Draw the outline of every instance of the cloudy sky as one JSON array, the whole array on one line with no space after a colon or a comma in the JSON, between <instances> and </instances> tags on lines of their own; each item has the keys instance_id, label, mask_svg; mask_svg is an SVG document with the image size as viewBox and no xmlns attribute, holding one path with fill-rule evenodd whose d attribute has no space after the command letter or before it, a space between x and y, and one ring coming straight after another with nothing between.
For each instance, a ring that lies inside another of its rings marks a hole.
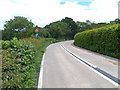
<instances>
[{"instance_id":1,"label":"cloudy sky","mask_svg":"<svg viewBox=\"0 0 120 90\"><path fill-rule=\"evenodd\" d=\"M0 29L3 29L3 27L5 23L5 21L7 21L11 19L13 19L14 16L22 16L28 18L28 20L32 20L33 23L38 26L43 27L48 24L52 22L60 20L65 17L70 17L75 21L84 21L89 20L93 22L108 22L111 20L115 20L113 19L118 18L118 1L120 0L0 0Z\"/></svg>"}]
</instances>

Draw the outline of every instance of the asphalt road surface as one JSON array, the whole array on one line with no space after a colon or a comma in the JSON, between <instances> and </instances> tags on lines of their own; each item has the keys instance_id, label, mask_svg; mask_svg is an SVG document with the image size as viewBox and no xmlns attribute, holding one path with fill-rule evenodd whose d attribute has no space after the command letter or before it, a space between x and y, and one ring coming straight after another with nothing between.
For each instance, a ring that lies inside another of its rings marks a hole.
<instances>
[{"instance_id":1,"label":"asphalt road surface","mask_svg":"<svg viewBox=\"0 0 120 90\"><path fill-rule=\"evenodd\" d=\"M73 45L73 41L72 40L70 41L66 41L53 44L47 47L45 54L43 57L43 58L40 75L39 77L38 88L118 88L118 82L115 82L116 78L118 81L118 60L114 58L95 53L85 49L79 48Z\"/></svg>"}]
</instances>

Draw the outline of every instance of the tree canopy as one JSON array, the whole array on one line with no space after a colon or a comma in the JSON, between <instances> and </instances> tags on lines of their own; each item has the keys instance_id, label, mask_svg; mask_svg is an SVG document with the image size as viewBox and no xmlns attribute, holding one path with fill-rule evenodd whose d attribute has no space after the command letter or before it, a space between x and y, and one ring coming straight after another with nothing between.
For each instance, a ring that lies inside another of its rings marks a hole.
<instances>
[{"instance_id":1,"label":"tree canopy","mask_svg":"<svg viewBox=\"0 0 120 90\"><path fill-rule=\"evenodd\" d=\"M66 17L64 17L66 18L61 20L61 21L66 23L68 28L69 28L70 32L69 30L70 34L69 32L70 35L69 35L72 40L74 36L78 31L78 27L76 23L72 18Z\"/></svg>"},{"instance_id":2,"label":"tree canopy","mask_svg":"<svg viewBox=\"0 0 120 90\"><path fill-rule=\"evenodd\" d=\"M6 27L3 29L8 30L21 31L26 31L24 30L31 29L32 28L34 24L26 18L24 17L19 16L15 16L14 19L10 19L10 20L5 22L7 23L3 26Z\"/></svg>"},{"instance_id":3,"label":"tree canopy","mask_svg":"<svg viewBox=\"0 0 120 90\"><path fill-rule=\"evenodd\" d=\"M75 22L72 18L68 17L66 17L59 21L53 22L47 25L43 28L37 26L35 27L31 20L28 20L27 18L20 16L15 16L14 18L9 20L5 22L4 26L4 30L2 30L2 39L5 40L9 40L13 38L14 37L21 38L30 37L34 35L35 34L34 30L37 28L41 31L37 33L40 35L38 36L43 37L50 37L58 39L62 38L63 39L73 39L75 34L79 32L85 31L88 30L95 28L102 27L109 24L113 24L120 23L120 19L118 18L113 21L110 21L110 23L103 22L99 23L95 23L88 20L87 20L84 22L79 21Z\"/></svg>"},{"instance_id":4,"label":"tree canopy","mask_svg":"<svg viewBox=\"0 0 120 90\"><path fill-rule=\"evenodd\" d=\"M44 28L47 28L48 32L49 31L53 38L63 38L64 37L65 38L68 28L66 24L64 22L58 21L56 22L54 22L49 25L48 25Z\"/></svg>"},{"instance_id":5,"label":"tree canopy","mask_svg":"<svg viewBox=\"0 0 120 90\"><path fill-rule=\"evenodd\" d=\"M62 38L69 39L73 39L74 35L78 32L78 27L76 23L74 23L76 22L72 20L74 19L67 17L66 17L60 21L58 21L51 23L50 24L45 26L45 28L47 28L53 38Z\"/></svg>"},{"instance_id":6,"label":"tree canopy","mask_svg":"<svg viewBox=\"0 0 120 90\"><path fill-rule=\"evenodd\" d=\"M26 18L24 17L19 16L15 16L14 19L9 19L11 20L7 21L6 22L4 25L4 29L2 33L3 37L3 40L9 40L13 38L14 37L18 37L19 38L23 37L27 37L31 35L31 32L33 32L32 29L34 24Z\"/></svg>"}]
</instances>

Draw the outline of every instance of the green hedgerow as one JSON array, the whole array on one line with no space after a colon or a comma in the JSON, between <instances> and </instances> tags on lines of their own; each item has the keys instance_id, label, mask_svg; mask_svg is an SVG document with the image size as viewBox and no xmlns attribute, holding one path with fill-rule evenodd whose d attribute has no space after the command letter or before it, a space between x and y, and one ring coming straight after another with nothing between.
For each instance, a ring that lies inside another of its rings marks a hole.
<instances>
[{"instance_id":1,"label":"green hedgerow","mask_svg":"<svg viewBox=\"0 0 120 90\"><path fill-rule=\"evenodd\" d=\"M82 47L90 50L95 51L99 53L105 54L110 56L115 57L120 59L120 52L119 54L120 50L120 29L118 28L120 25L120 24L116 24L114 25L110 25L103 27L90 30L78 33L74 36L74 41L75 39L74 44L77 46Z\"/></svg>"},{"instance_id":2,"label":"green hedgerow","mask_svg":"<svg viewBox=\"0 0 120 90\"><path fill-rule=\"evenodd\" d=\"M15 88L20 88L21 86L21 84L23 81L24 83L27 77L28 76L24 73L29 72L30 68L32 68L32 66L34 55L33 47L31 43L30 42L26 42L18 40L17 38L13 38L12 40L8 41L1 41L2 45L2 88L10 88L14 89Z\"/></svg>"}]
</instances>

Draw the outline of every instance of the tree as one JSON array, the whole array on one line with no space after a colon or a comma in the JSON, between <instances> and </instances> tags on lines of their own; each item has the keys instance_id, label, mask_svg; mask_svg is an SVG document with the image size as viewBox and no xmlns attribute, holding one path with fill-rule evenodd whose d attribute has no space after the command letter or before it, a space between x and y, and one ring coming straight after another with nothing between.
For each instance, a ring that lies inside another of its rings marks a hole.
<instances>
[{"instance_id":1,"label":"tree","mask_svg":"<svg viewBox=\"0 0 120 90\"><path fill-rule=\"evenodd\" d=\"M46 30L42 29L38 34L41 36L39 37L43 37L47 38L51 37L50 33Z\"/></svg>"},{"instance_id":2,"label":"tree","mask_svg":"<svg viewBox=\"0 0 120 90\"><path fill-rule=\"evenodd\" d=\"M58 38L56 39L61 38L67 38L68 37L68 33L70 33L66 30L68 30L68 28L66 24L66 23L59 21L55 21L57 22L50 23L50 24L45 26L46 30L48 30L50 34L53 38Z\"/></svg>"},{"instance_id":3,"label":"tree","mask_svg":"<svg viewBox=\"0 0 120 90\"><path fill-rule=\"evenodd\" d=\"M11 18L8 22L7 20L6 23L4 26L5 28L4 29L18 31L24 31L28 29L31 29L32 28L34 24L30 21L28 21L28 19L24 17L19 16L15 16L13 20Z\"/></svg>"},{"instance_id":4,"label":"tree","mask_svg":"<svg viewBox=\"0 0 120 90\"><path fill-rule=\"evenodd\" d=\"M120 18L116 18L114 21L110 21L110 24L120 24Z\"/></svg>"},{"instance_id":5,"label":"tree","mask_svg":"<svg viewBox=\"0 0 120 90\"><path fill-rule=\"evenodd\" d=\"M76 23L75 24L75 20L74 22L73 19L68 17L64 17L66 18L61 20L61 21L67 24L68 27L70 31L70 35L69 35L71 39L73 39L75 34L78 32L78 27Z\"/></svg>"},{"instance_id":6,"label":"tree","mask_svg":"<svg viewBox=\"0 0 120 90\"><path fill-rule=\"evenodd\" d=\"M120 18L116 18L118 19L115 19L115 22L119 24L120 24Z\"/></svg>"},{"instance_id":7,"label":"tree","mask_svg":"<svg viewBox=\"0 0 120 90\"><path fill-rule=\"evenodd\" d=\"M74 19L67 17L65 17L65 19L60 20L62 21L58 21L51 23L50 24L45 26L45 27L50 33L53 38L60 38L69 39L73 39L75 34L78 32L78 27L76 23L74 23L76 22L72 20Z\"/></svg>"},{"instance_id":8,"label":"tree","mask_svg":"<svg viewBox=\"0 0 120 90\"><path fill-rule=\"evenodd\" d=\"M0 40L2 40L2 30L0 30Z\"/></svg>"},{"instance_id":9,"label":"tree","mask_svg":"<svg viewBox=\"0 0 120 90\"><path fill-rule=\"evenodd\" d=\"M23 37L29 37L27 36L31 34L26 34L30 32L31 32L32 29L34 24L26 18L24 17L19 16L15 16L14 19L10 19L8 22L7 20L5 24L4 24L3 39L4 40L9 40L14 37L22 38Z\"/></svg>"},{"instance_id":10,"label":"tree","mask_svg":"<svg viewBox=\"0 0 120 90\"><path fill-rule=\"evenodd\" d=\"M92 29L101 27L106 25L108 24L103 22L101 23L97 23L91 22L88 20L85 21L87 22L83 22L77 21L76 24L78 25L79 31L80 32Z\"/></svg>"}]
</instances>

